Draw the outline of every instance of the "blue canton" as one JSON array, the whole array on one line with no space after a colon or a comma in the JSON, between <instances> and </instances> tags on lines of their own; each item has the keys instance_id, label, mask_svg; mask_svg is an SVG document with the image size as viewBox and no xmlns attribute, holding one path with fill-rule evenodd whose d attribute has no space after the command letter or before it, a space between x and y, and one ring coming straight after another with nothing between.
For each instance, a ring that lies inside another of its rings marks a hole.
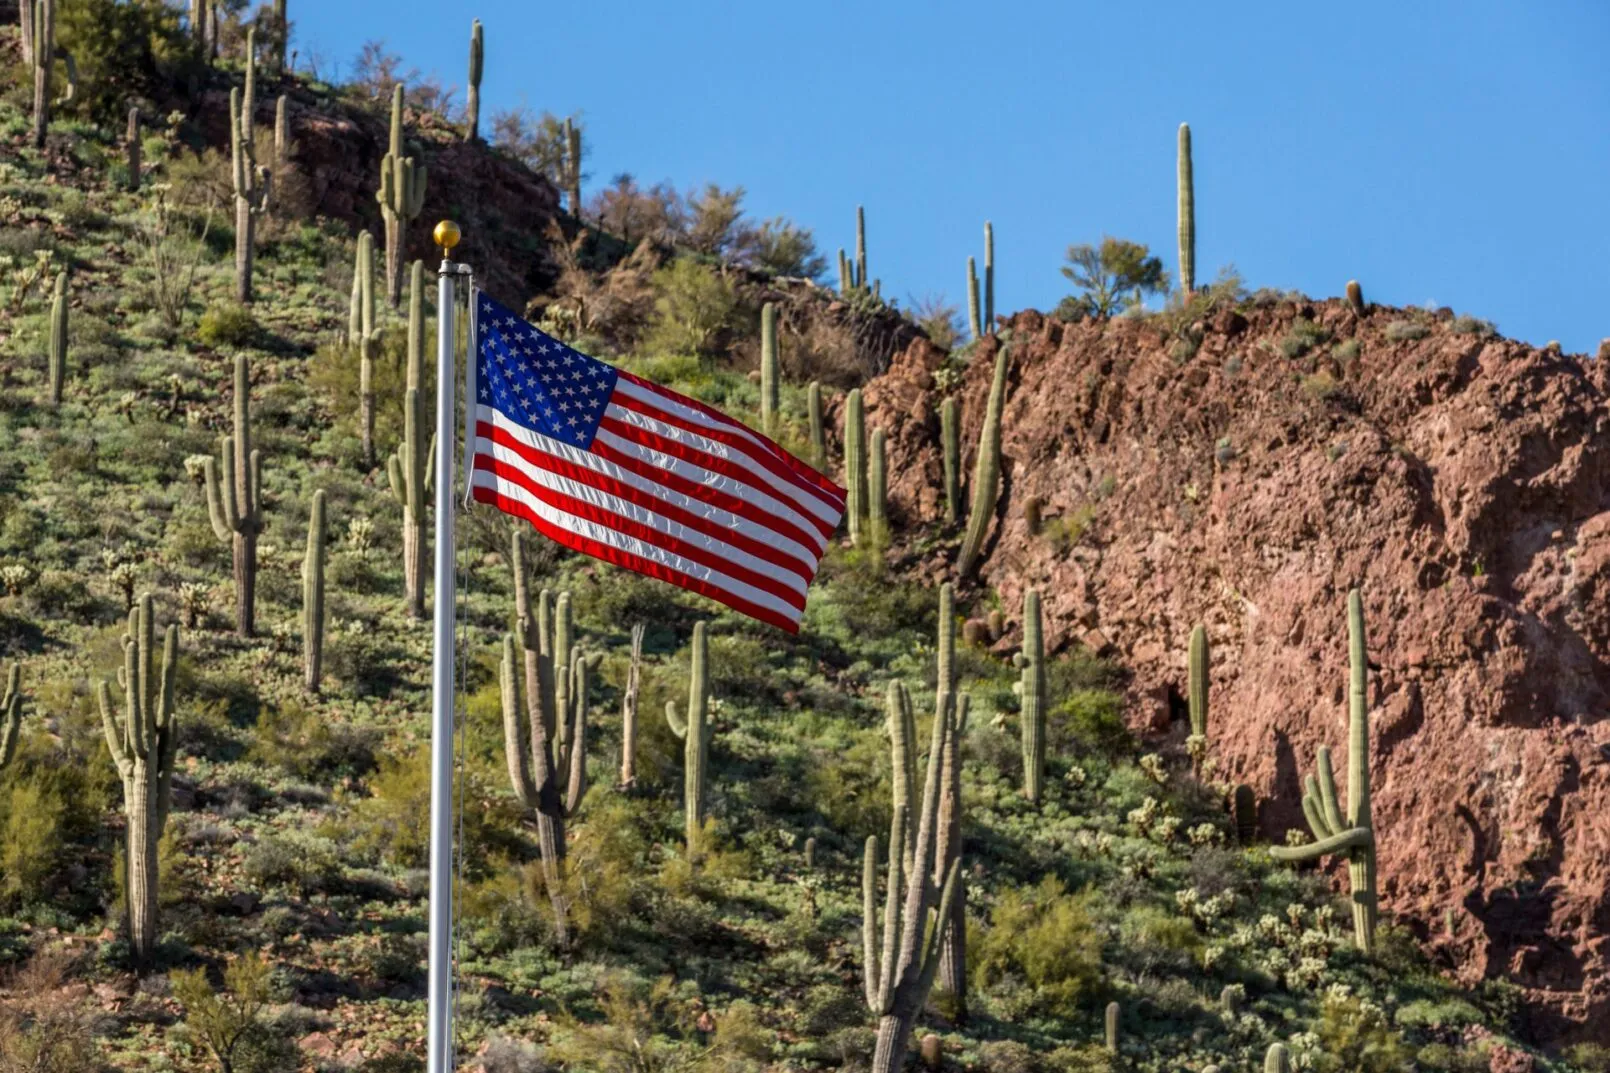
<instances>
[{"instance_id":1,"label":"blue canton","mask_svg":"<svg viewBox=\"0 0 1610 1073\"><path fill-rule=\"evenodd\" d=\"M477 394L479 403L494 407L510 419L534 431L582 449L589 449L619 377L616 368L576 351L533 326L482 292L477 295Z\"/></svg>"}]
</instances>

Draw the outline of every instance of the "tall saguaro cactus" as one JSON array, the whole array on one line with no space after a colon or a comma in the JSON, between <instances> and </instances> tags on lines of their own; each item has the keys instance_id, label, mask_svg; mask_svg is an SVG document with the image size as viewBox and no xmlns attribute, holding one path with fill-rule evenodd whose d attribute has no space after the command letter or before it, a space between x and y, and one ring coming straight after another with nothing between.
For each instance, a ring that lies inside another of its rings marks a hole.
<instances>
[{"instance_id":1,"label":"tall saguaro cactus","mask_svg":"<svg viewBox=\"0 0 1610 1073\"><path fill-rule=\"evenodd\" d=\"M1188 296L1194 292L1195 227L1194 206L1194 190L1191 149L1191 136L1188 124L1181 123L1178 132L1178 228L1180 285L1184 294Z\"/></svg>"},{"instance_id":2,"label":"tall saguaro cactus","mask_svg":"<svg viewBox=\"0 0 1610 1073\"><path fill-rule=\"evenodd\" d=\"M924 1005L940 966L942 946L949 928L960 871L959 856L943 869L943 885L932 881L939 859L940 800L944 793L944 753L956 727L954 702L936 703L924 791L916 818L916 837L910 867L906 863L906 830L912 819L910 804L894 809L888 845L886 891L881 931L877 917L878 838L872 835L866 842L863 864L863 983L868 1009L879 1020L872 1073L894 1073L902 1067L915 1017Z\"/></svg>"},{"instance_id":3,"label":"tall saguaro cactus","mask_svg":"<svg viewBox=\"0 0 1610 1073\"><path fill-rule=\"evenodd\" d=\"M20 665L14 663L7 674L5 689L0 695L0 771L4 770L14 757L21 724L23 699L21 687Z\"/></svg>"},{"instance_id":4,"label":"tall saguaro cactus","mask_svg":"<svg viewBox=\"0 0 1610 1073\"><path fill-rule=\"evenodd\" d=\"M869 524L869 502L867 486L868 469L864 410L860 388L849 391L845 405L844 452L845 486L847 491L845 516L849 535L854 546L862 546Z\"/></svg>"},{"instance_id":5,"label":"tall saguaro cactus","mask_svg":"<svg viewBox=\"0 0 1610 1073\"><path fill-rule=\"evenodd\" d=\"M124 698L121 726L108 683L100 682L98 696L107 744L122 782L127 822L126 847L126 904L130 942L138 962L149 964L156 944L158 911L158 846L168 817L177 740L173 684L178 660L178 626L170 623L163 637L160 673L156 664L157 643L152 596L145 593L130 612L127 632L123 638L124 663L117 676Z\"/></svg>"},{"instance_id":6,"label":"tall saguaro cactus","mask_svg":"<svg viewBox=\"0 0 1610 1073\"><path fill-rule=\"evenodd\" d=\"M702 845L707 803L707 774L709 743L708 706L708 646L706 624L702 621L695 624L690 648L691 659L688 707L684 720L674 700L666 703L666 717L673 734L684 741L684 795L686 841L691 854Z\"/></svg>"},{"instance_id":7,"label":"tall saguaro cactus","mask_svg":"<svg viewBox=\"0 0 1610 1073\"><path fill-rule=\"evenodd\" d=\"M936 709L950 708L953 712L952 727L941 754L941 794L937 817L936 846L931 879L936 886L943 882L950 867L960 861L962 845L962 812L960 744L968 722L969 697L958 692L955 653L956 630L953 588L946 582L940 589L936 669ZM966 885L958 870L948 923L940 948L939 984L948 995L949 1016L957 1023L966 1019L967 978L966 973Z\"/></svg>"},{"instance_id":8,"label":"tall saguaro cactus","mask_svg":"<svg viewBox=\"0 0 1610 1073\"><path fill-rule=\"evenodd\" d=\"M137 191L140 187L142 163L142 148L140 130L140 114L137 106L131 106L128 111L125 140L126 163L128 190Z\"/></svg>"},{"instance_id":9,"label":"tall saguaro cactus","mask_svg":"<svg viewBox=\"0 0 1610 1073\"><path fill-rule=\"evenodd\" d=\"M972 339L976 341L982 337L983 333L980 299L980 292L975 259L969 255L967 262L967 287L969 322Z\"/></svg>"},{"instance_id":10,"label":"tall saguaro cactus","mask_svg":"<svg viewBox=\"0 0 1610 1073\"><path fill-rule=\"evenodd\" d=\"M1021 742L1023 766L1023 795L1030 803L1039 804L1042 795L1045 760L1045 737L1047 678L1045 669L1040 597L1038 590L1027 589L1023 598L1023 649L1014 656L1014 665L1019 668L1021 677L1017 687L1021 702Z\"/></svg>"},{"instance_id":11,"label":"tall saguaro cactus","mask_svg":"<svg viewBox=\"0 0 1610 1073\"><path fill-rule=\"evenodd\" d=\"M405 597L408 617L417 619L424 616L425 540L427 494L434 468L434 452L427 447L426 429L434 426L421 385L423 373L423 264L415 260L411 270L408 345L406 376L404 436L395 453L388 459L387 472L392 495L404 510L403 535Z\"/></svg>"},{"instance_id":12,"label":"tall saguaro cactus","mask_svg":"<svg viewBox=\"0 0 1610 1073\"><path fill-rule=\"evenodd\" d=\"M807 391L808 417L813 466L820 471L825 470L827 463L827 454L821 385L819 381L812 380Z\"/></svg>"},{"instance_id":13,"label":"tall saguaro cactus","mask_svg":"<svg viewBox=\"0 0 1610 1073\"><path fill-rule=\"evenodd\" d=\"M867 267L867 253L865 219L864 207L857 205L855 270L854 285L859 288L866 288L870 285Z\"/></svg>"},{"instance_id":14,"label":"tall saguaro cactus","mask_svg":"<svg viewBox=\"0 0 1610 1073\"><path fill-rule=\"evenodd\" d=\"M381 337L381 330L376 324L373 238L366 229L360 233L357 240L354 272L353 301L349 334L355 337L348 341L358 347L360 364L360 431L364 464L368 466L374 463L375 392L374 385L374 347Z\"/></svg>"},{"instance_id":15,"label":"tall saguaro cactus","mask_svg":"<svg viewBox=\"0 0 1610 1073\"><path fill-rule=\"evenodd\" d=\"M32 142L35 148L44 148L52 105L70 102L76 94L77 71L71 54L56 44L56 0L19 0L19 5L25 14L23 29L23 49L26 62L31 66L33 91ZM67 85L64 95L53 102L49 96L55 61L60 58L66 71Z\"/></svg>"},{"instance_id":16,"label":"tall saguaro cactus","mask_svg":"<svg viewBox=\"0 0 1610 1073\"><path fill-rule=\"evenodd\" d=\"M631 653L627 679L622 699L622 735L620 777L620 788L630 790L635 784L635 764L639 706L642 650L646 629L642 622L633 625L631 632Z\"/></svg>"},{"instance_id":17,"label":"tall saguaro cactus","mask_svg":"<svg viewBox=\"0 0 1610 1073\"><path fill-rule=\"evenodd\" d=\"M1349 678L1348 798L1345 816L1339 807L1328 748L1319 748L1316 761L1317 776L1308 776L1302 806L1316 841L1298 847L1272 846L1270 855L1285 861L1306 861L1341 852L1348 857L1356 947L1365 954L1373 953L1378 907L1376 876L1376 840L1371 811L1369 766L1368 669L1361 593L1355 588L1348 596Z\"/></svg>"},{"instance_id":18,"label":"tall saguaro cactus","mask_svg":"<svg viewBox=\"0 0 1610 1073\"><path fill-rule=\"evenodd\" d=\"M981 432L973 480L972 499L966 531L959 555L957 568L958 576L966 577L978 562L999 495L1001 448L1001 417L1004 405L1005 387L1008 368L1008 349L1003 344L998 351L985 418Z\"/></svg>"},{"instance_id":19,"label":"tall saguaro cactus","mask_svg":"<svg viewBox=\"0 0 1610 1073\"><path fill-rule=\"evenodd\" d=\"M326 497L324 490L316 490L312 500L305 556L302 569L303 595L303 629L304 687L308 693L317 695L321 687L325 625Z\"/></svg>"},{"instance_id":20,"label":"tall saguaro cactus","mask_svg":"<svg viewBox=\"0 0 1610 1073\"><path fill-rule=\"evenodd\" d=\"M983 304L983 324L986 331L993 332L995 323L994 314L994 240L992 222L986 221L984 229L985 249L984 293Z\"/></svg>"},{"instance_id":21,"label":"tall saguaro cactus","mask_svg":"<svg viewBox=\"0 0 1610 1073\"><path fill-rule=\"evenodd\" d=\"M479 138L478 129L480 105L480 87L483 70L483 28L480 19L474 19L472 27L468 66L468 83L466 99L467 124L466 141L474 142Z\"/></svg>"},{"instance_id":22,"label":"tall saguaro cactus","mask_svg":"<svg viewBox=\"0 0 1610 1073\"><path fill-rule=\"evenodd\" d=\"M582 154L581 133L571 118L567 117L564 122L565 151L566 155L566 179L571 215L581 221L581 158Z\"/></svg>"},{"instance_id":23,"label":"tall saguaro cactus","mask_svg":"<svg viewBox=\"0 0 1610 1073\"><path fill-rule=\"evenodd\" d=\"M62 400L67 371L68 328L69 306L67 294L67 273L59 272L54 283L49 329L48 352L48 377L50 400L53 405L59 405Z\"/></svg>"},{"instance_id":24,"label":"tall saguaro cactus","mask_svg":"<svg viewBox=\"0 0 1610 1073\"><path fill-rule=\"evenodd\" d=\"M1208 633L1203 625L1197 625L1193 630L1190 638L1188 658L1188 707L1191 730L1187 746L1195 774L1200 777L1207 746L1208 708L1210 677Z\"/></svg>"},{"instance_id":25,"label":"tall saguaro cactus","mask_svg":"<svg viewBox=\"0 0 1610 1073\"><path fill-rule=\"evenodd\" d=\"M870 443L868 495L868 528L871 544L875 548L881 548L887 544L890 536L887 507L886 435L882 427L873 431Z\"/></svg>"},{"instance_id":26,"label":"tall saguaro cactus","mask_svg":"<svg viewBox=\"0 0 1610 1073\"><path fill-rule=\"evenodd\" d=\"M220 440L221 474L219 461L209 456L203 468L211 523L217 538L231 544L236 602L236 626L239 637L250 638L254 633L257 536L262 530L261 497L261 451L252 448L249 408L249 376L246 356L236 355L234 371L234 433Z\"/></svg>"},{"instance_id":27,"label":"tall saguaro cactus","mask_svg":"<svg viewBox=\"0 0 1610 1073\"><path fill-rule=\"evenodd\" d=\"M272 170L256 163L254 125L255 101L255 30L248 29L246 39L246 59L244 89L232 88L230 101L232 166L232 177L236 214L236 299L242 303L252 302L252 276L255 252L255 221L268 210L271 195Z\"/></svg>"},{"instance_id":28,"label":"tall saguaro cactus","mask_svg":"<svg viewBox=\"0 0 1610 1073\"><path fill-rule=\"evenodd\" d=\"M958 522L961 496L960 477L959 401L954 395L946 397L941 406L941 436L945 506L945 523L952 526Z\"/></svg>"},{"instance_id":29,"label":"tall saguaro cactus","mask_svg":"<svg viewBox=\"0 0 1610 1073\"><path fill-rule=\"evenodd\" d=\"M762 429L767 435L775 436L777 432L779 405L779 377L777 337L777 311L774 303L765 302L761 311L761 360L760 364Z\"/></svg>"},{"instance_id":30,"label":"tall saguaro cactus","mask_svg":"<svg viewBox=\"0 0 1610 1073\"><path fill-rule=\"evenodd\" d=\"M427 181L427 167L404 154L403 128L405 90L400 82L394 86L389 135L388 151L382 159L380 185L376 197L381 207L385 228L387 293L389 306L395 310L400 304L406 225L422 212Z\"/></svg>"},{"instance_id":31,"label":"tall saguaro cactus","mask_svg":"<svg viewBox=\"0 0 1610 1073\"><path fill-rule=\"evenodd\" d=\"M555 938L561 949L569 944L568 912L569 896L565 883L566 823L574 815L587 791L585 759L589 674L600 657L587 657L573 642L569 594L542 590L534 616L525 571L522 535L517 528L512 537L517 633L505 635L500 673L505 755L513 788L523 805L535 813L545 882L555 913Z\"/></svg>"}]
</instances>

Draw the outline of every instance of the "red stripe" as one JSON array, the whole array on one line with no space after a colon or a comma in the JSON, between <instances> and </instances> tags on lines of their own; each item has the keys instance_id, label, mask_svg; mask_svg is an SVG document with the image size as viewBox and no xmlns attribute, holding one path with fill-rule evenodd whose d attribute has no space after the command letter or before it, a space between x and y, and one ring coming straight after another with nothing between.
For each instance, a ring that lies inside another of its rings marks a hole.
<instances>
[{"instance_id":1,"label":"red stripe","mask_svg":"<svg viewBox=\"0 0 1610 1073\"><path fill-rule=\"evenodd\" d=\"M725 426L742 430L738 432L704 427L617 391L609 401L688 431L722 442L743 452L777 476L812 495L831 508L842 512L845 506L845 492L813 469L800 462L773 441L703 404L623 372L622 377L647 390L689 406Z\"/></svg>"},{"instance_id":2,"label":"red stripe","mask_svg":"<svg viewBox=\"0 0 1610 1073\"><path fill-rule=\"evenodd\" d=\"M524 519L541 533L557 543L598 559L672 584L705 596L752 618L775 626L791 634L799 633L798 623L771 609L754 604L707 582L647 559L550 524L538 516L522 503L499 495L490 489L475 485L472 491L474 500L489 504L506 513Z\"/></svg>"},{"instance_id":3,"label":"red stripe","mask_svg":"<svg viewBox=\"0 0 1610 1073\"><path fill-rule=\"evenodd\" d=\"M709 549L669 535L608 510L542 486L531 480L522 470L483 455L477 455L474 467L520 486L535 498L565 512L643 541L733 578L801 609L806 601L804 595L771 578L735 564Z\"/></svg>"},{"instance_id":4,"label":"red stripe","mask_svg":"<svg viewBox=\"0 0 1610 1073\"><path fill-rule=\"evenodd\" d=\"M764 542L660 499L638 488L520 442L508 431L480 421L477 431L480 437L488 439L517 454L527 463L621 498L797 575L808 585L814 574L812 566Z\"/></svg>"},{"instance_id":5,"label":"red stripe","mask_svg":"<svg viewBox=\"0 0 1610 1073\"><path fill-rule=\"evenodd\" d=\"M825 547L825 541L819 533L808 533L787 519L771 513L757 504L692 480L654 465L646 460L626 453L596 438L588 450L598 457L676 491L710 503L762 526L773 530L820 555Z\"/></svg>"},{"instance_id":6,"label":"red stripe","mask_svg":"<svg viewBox=\"0 0 1610 1073\"><path fill-rule=\"evenodd\" d=\"M739 481L775 499L784 498L777 491L756 478L740 464L721 458L614 417L604 416L599 426L625 439ZM820 533L823 540L831 537L835 527L812 515L805 508L796 508L804 520ZM598 446L595 438L594 449Z\"/></svg>"}]
</instances>

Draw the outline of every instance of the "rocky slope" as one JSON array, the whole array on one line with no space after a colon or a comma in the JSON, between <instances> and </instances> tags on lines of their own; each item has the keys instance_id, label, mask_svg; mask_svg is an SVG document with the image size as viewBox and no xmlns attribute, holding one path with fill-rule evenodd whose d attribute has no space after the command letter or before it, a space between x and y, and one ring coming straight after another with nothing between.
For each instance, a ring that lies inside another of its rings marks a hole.
<instances>
[{"instance_id":1,"label":"rocky slope","mask_svg":"<svg viewBox=\"0 0 1610 1073\"><path fill-rule=\"evenodd\" d=\"M1206 623L1213 649L1211 744L1221 778L1252 785L1270 838L1300 824L1300 780L1321 743L1345 751L1345 590L1362 585L1374 662L1372 748L1384 908L1419 934L1463 979L1505 978L1527 989L1533 1029L1542 1039L1610 1041L1610 605L1610 430L1603 363L1503 340L1452 314L1376 309L1361 317L1345 304L1280 301L1211 310L1172 333L1159 318L1068 324L1027 311L1007 324L1012 366L1004 420L1003 497L979 580L1015 609L1025 586L1041 587L1054 642L1114 650L1133 672L1134 718L1153 739L1183 739L1186 638L1195 623ZM918 341L867 389L869 422L888 431L893 511L930 523L942 515L936 373L944 355ZM965 439L977 439L997 343L984 340L960 380ZM1044 520L1032 533L1023 507L1037 497ZM971 473L974 444L963 441L965 473Z\"/></svg>"}]
</instances>

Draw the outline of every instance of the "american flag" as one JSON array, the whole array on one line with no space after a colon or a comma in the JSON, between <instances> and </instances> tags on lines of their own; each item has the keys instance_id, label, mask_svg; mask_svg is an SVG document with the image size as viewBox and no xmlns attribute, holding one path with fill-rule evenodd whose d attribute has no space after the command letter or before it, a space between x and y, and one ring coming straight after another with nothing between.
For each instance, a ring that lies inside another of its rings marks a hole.
<instances>
[{"instance_id":1,"label":"american flag","mask_svg":"<svg viewBox=\"0 0 1610 1073\"><path fill-rule=\"evenodd\" d=\"M533 326L482 292L474 295L476 350L471 488L473 498L529 522L541 533L566 547L704 595L756 619L797 633L809 585L845 507L845 491L761 434L705 405L574 350Z\"/></svg>"}]
</instances>

